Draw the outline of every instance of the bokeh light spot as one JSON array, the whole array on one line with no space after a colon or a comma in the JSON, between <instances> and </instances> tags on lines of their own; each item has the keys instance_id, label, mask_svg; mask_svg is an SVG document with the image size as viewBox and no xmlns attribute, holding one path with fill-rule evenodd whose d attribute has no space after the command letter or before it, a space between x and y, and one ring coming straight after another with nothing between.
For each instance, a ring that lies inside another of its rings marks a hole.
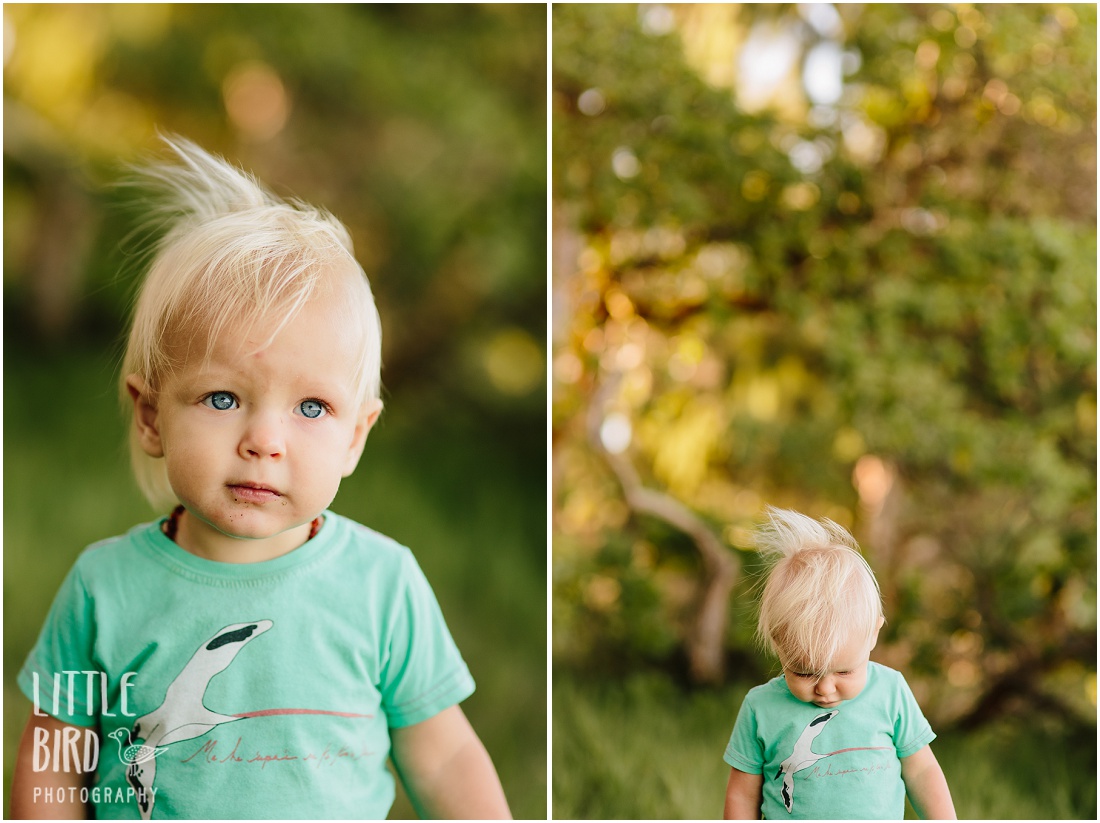
<instances>
[{"instance_id":1,"label":"bokeh light spot","mask_svg":"<svg viewBox=\"0 0 1100 823\"><path fill-rule=\"evenodd\" d=\"M246 137L256 140L267 140L278 134L285 126L289 116L290 102L284 85L278 74L268 65L258 62L248 62L234 69L226 78L223 84L223 98L227 114L234 127Z\"/></svg>"},{"instance_id":2,"label":"bokeh light spot","mask_svg":"<svg viewBox=\"0 0 1100 823\"><path fill-rule=\"evenodd\" d=\"M524 396L542 383L544 372L544 357L542 349L531 335L519 328L508 328L499 332L490 340L485 349L484 364L491 383L501 393L512 396Z\"/></svg>"},{"instance_id":3,"label":"bokeh light spot","mask_svg":"<svg viewBox=\"0 0 1100 823\"><path fill-rule=\"evenodd\" d=\"M615 412L607 416L600 427L600 440L606 450L614 454L620 454L628 448L632 440L633 432L631 421L627 416L621 413Z\"/></svg>"},{"instance_id":4,"label":"bokeh light spot","mask_svg":"<svg viewBox=\"0 0 1100 823\"><path fill-rule=\"evenodd\" d=\"M594 117L602 113L606 107L606 101L600 89L596 88L590 88L581 93L578 98L578 109L584 114L588 116Z\"/></svg>"}]
</instances>

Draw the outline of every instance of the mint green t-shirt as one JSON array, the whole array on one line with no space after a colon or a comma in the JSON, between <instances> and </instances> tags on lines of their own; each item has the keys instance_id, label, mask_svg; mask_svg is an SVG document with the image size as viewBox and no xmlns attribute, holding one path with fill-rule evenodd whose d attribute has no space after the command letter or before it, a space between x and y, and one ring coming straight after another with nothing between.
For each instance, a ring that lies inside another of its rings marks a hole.
<instances>
[{"instance_id":1,"label":"mint green t-shirt","mask_svg":"<svg viewBox=\"0 0 1100 823\"><path fill-rule=\"evenodd\" d=\"M394 798L394 783L386 764L390 749L390 729L420 723L471 695L475 684L446 627L436 599L410 551L376 532L328 511L315 538L284 556L256 564L226 564L192 556L167 538L156 523L136 527L127 534L92 545L82 553L62 585L35 646L18 677L20 688L46 715L99 731L98 767L89 795L100 819L385 818ZM53 741L35 750L43 767L79 770L94 757L94 739L52 749Z\"/></svg>"},{"instance_id":2,"label":"mint green t-shirt","mask_svg":"<svg viewBox=\"0 0 1100 823\"><path fill-rule=\"evenodd\" d=\"M901 778L900 759L916 753L935 738L901 673L870 661L866 685L857 697L827 710L793 697L782 675L749 691L741 707L723 760L730 766L748 774L763 774L762 811L764 819L903 819L905 788Z\"/></svg>"}]
</instances>

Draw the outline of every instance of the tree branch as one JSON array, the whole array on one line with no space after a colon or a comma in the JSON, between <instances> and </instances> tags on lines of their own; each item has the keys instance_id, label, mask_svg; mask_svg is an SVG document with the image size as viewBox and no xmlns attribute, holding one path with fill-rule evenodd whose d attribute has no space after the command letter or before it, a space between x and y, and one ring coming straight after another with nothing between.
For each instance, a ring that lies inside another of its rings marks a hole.
<instances>
[{"instance_id":1,"label":"tree branch","mask_svg":"<svg viewBox=\"0 0 1100 823\"><path fill-rule=\"evenodd\" d=\"M617 387L621 376L614 374L594 391L587 413L587 429L588 439L595 451L601 455L620 483L628 507L635 513L648 515L661 520L687 535L695 545L703 562L703 577L689 634L685 641L691 679L697 683L716 683L722 680L724 665L724 641L729 609L729 599L739 574L739 563L703 519L671 495L645 487L632 463L625 456L607 451L600 436L604 406Z\"/></svg>"}]
</instances>

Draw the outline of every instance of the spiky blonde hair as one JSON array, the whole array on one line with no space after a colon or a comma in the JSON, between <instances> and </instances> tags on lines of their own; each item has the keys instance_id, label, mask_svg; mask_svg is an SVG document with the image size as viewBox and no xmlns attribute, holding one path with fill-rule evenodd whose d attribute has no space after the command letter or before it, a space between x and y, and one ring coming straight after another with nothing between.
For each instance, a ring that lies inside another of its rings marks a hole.
<instances>
[{"instance_id":1,"label":"spiky blonde hair","mask_svg":"<svg viewBox=\"0 0 1100 823\"><path fill-rule=\"evenodd\" d=\"M760 553L774 562L761 594L757 639L777 656L784 667L795 667L818 676L824 675L840 649L854 638L865 638L870 646L880 626L883 613L880 589L871 568L859 552L856 540L842 527L829 519L815 520L798 512L770 507L765 510L769 521L757 531L756 544Z\"/></svg>"},{"instance_id":2,"label":"spiky blonde hair","mask_svg":"<svg viewBox=\"0 0 1100 823\"><path fill-rule=\"evenodd\" d=\"M312 298L331 295L339 317L332 318L356 335L360 358L351 381L360 403L380 399L381 327L369 281L354 257L351 239L344 225L331 214L298 201L285 201L272 194L252 176L180 137L162 137L175 156L175 162L155 161L135 168L135 183L149 192L150 225L165 232L150 250L151 258L136 301L120 377L120 389L124 407L133 411L125 380L135 373L154 396L174 372L192 359L209 357L212 345L229 325L245 331L258 324L276 320L268 344ZM136 424L130 423L131 464L142 493L157 509L175 504L163 460L148 457L138 444Z\"/></svg>"}]
</instances>

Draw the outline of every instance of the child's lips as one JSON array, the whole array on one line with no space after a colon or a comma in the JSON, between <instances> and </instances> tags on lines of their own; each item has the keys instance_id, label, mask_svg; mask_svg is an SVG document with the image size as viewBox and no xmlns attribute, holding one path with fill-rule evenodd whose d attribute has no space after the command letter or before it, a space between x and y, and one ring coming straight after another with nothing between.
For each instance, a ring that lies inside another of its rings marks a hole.
<instances>
[{"instance_id":1,"label":"child's lips","mask_svg":"<svg viewBox=\"0 0 1100 823\"><path fill-rule=\"evenodd\" d=\"M283 496L273 488L261 484L245 483L232 483L227 486L236 499L247 502L258 503L270 502Z\"/></svg>"}]
</instances>

